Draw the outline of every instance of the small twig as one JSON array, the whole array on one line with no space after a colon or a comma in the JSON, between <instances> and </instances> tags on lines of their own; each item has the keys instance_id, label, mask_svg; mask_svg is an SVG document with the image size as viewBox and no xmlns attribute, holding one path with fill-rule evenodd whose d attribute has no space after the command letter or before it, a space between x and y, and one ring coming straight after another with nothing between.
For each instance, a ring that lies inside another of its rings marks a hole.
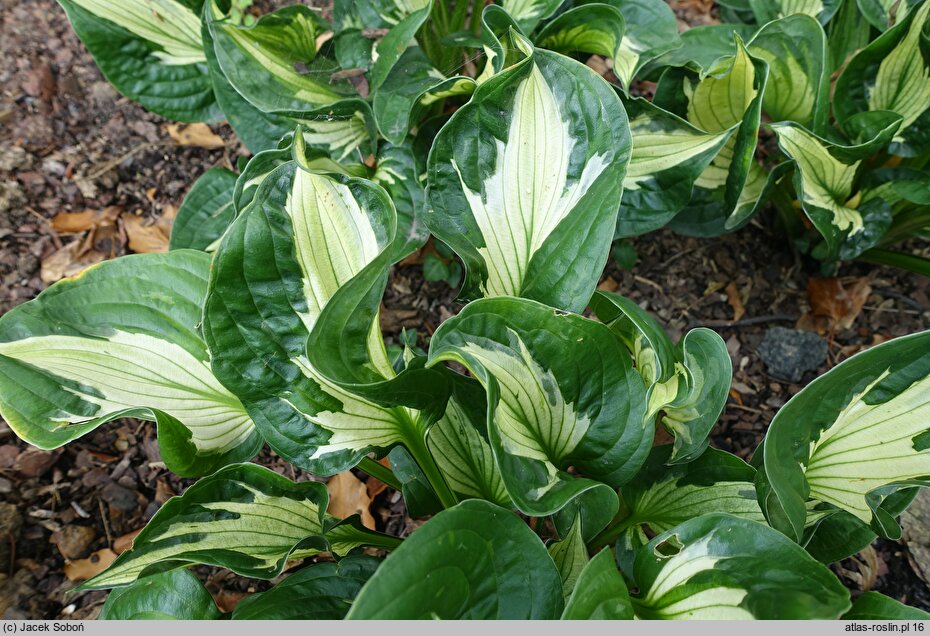
<instances>
[{"instance_id":1,"label":"small twig","mask_svg":"<svg viewBox=\"0 0 930 636\"><path fill-rule=\"evenodd\" d=\"M733 408L745 411L756 414L762 414L765 412L756 408L738 404L736 403L727 404L727 408Z\"/></svg>"},{"instance_id":2,"label":"small twig","mask_svg":"<svg viewBox=\"0 0 930 636\"><path fill-rule=\"evenodd\" d=\"M144 150L155 147L178 145L172 142L145 142L134 147L122 155L105 163L101 167L82 178L86 180L91 181L99 177L118 165L135 154Z\"/></svg>"},{"instance_id":3,"label":"small twig","mask_svg":"<svg viewBox=\"0 0 930 636\"><path fill-rule=\"evenodd\" d=\"M105 510L102 501L97 497L98 505L99 510L104 528L108 546L111 550L113 546L113 541L108 522L106 518Z\"/></svg>"},{"instance_id":4,"label":"small twig","mask_svg":"<svg viewBox=\"0 0 930 636\"><path fill-rule=\"evenodd\" d=\"M778 314L776 315L767 315L743 319L736 321L717 320L699 321L694 321L688 325L688 330L697 327L738 328L771 322L796 322L798 317Z\"/></svg>"}]
</instances>

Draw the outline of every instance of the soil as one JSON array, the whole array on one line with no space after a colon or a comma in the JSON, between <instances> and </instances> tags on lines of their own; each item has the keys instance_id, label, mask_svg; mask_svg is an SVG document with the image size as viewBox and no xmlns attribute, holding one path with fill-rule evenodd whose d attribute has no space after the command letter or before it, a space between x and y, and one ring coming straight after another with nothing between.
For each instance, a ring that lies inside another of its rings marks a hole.
<instances>
[{"instance_id":1,"label":"soil","mask_svg":"<svg viewBox=\"0 0 930 636\"><path fill-rule=\"evenodd\" d=\"M0 313L35 296L46 284L41 277L41 264L68 242L97 239L57 235L48 220L59 212L119 206L123 213L157 219L179 203L192 181L213 165L233 166L242 150L228 126L212 126L228 144L213 150L173 145L162 120L121 97L106 83L53 0L0 0L0 48L6 63L0 66ZM847 263L837 275L848 289L865 290L859 312L846 312L848 326L810 317L809 279L818 275L818 265L798 255L781 238L770 214L763 214L742 231L714 239L692 239L665 230L631 240L638 260L631 270L609 261L601 287L630 296L662 321L674 339L697 325L716 329L725 339L735 367L731 398L713 434L713 445L748 459L779 407L813 378L855 352L882 340L926 329L930 323L929 280L889 268ZM75 568L92 568L121 549L168 498L191 483L167 472L159 456L152 425L125 419L105 426L62 449L47 453L27 447L0 421L0 616L7 618L94 618L106 595L102 592L71 593ZM416 329L423 347L439 323L458 311L454 290L442 282L425 282L420 263L395 267L385 299L382 327L390 340L405 328ZM878 541L871 550L834 568L855 593L870 588L930 610L930 591L913 571L905 543ZM826 328L828 361L797 384L770 378L756 348L772 326L794 327L799 322L804 328ZM197 569L224 609L268 583L242 579L222 569ZM404 533L417 523L406 517L398 494L386 489L371 505L380 529ZM713 2L684 0L675 4L682 23L697 24L714 21ZM311 479L266 451L256 460L291 478ZM103 248L108 258L127 252L120 224Z\"/></svg>"}]
</instances>

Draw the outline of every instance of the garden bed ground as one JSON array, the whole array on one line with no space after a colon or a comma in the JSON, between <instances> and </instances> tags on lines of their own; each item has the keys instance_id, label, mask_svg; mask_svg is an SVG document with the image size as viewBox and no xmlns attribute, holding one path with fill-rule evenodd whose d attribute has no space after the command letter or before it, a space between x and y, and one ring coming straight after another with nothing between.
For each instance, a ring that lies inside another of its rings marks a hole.
<instances>
[{"instance_id":1,"label":"garden bed ground","mask_svg":"<svg viewBox=\"0 0 930 636\"><path fill-rule=\"evenodd\" d=\"M164 121L119 96L101 76L53 0L0 0L0 51L6 63L0 67L0 313L35 296L50 280L86 263L127 252L130 241L155 241L193 180L213 165L232 166L242 152L228 126L213 126L226 145L212 149L175 145ZM713 434L713 444L748 459L778 408L812 378L869 344L930 327L929 280L887 268L846 265L837 280L808 287L817 265L796 255L779 237L768 214L763 214L743 231L717 239L697 240L662 231L632 241L639 258L631 271L610 262L601 286L630 296L663 321L674 338L698 324L716 329L725 339L735 366L730 402ZM63 449L48 454L28 448L0 421L0 617L9 618L95 617L105 596L101 591L68 595L83 570L97 570L171 496L182 491L187 483L169 474L160 461L152 425L125 420L102 428ZM838 571L852 590L874 589L930 610L930 591L914 571L921 568L919 545L880 541L857 559L846 561ZM403 328L416 328L423 344L440 322L457 311L453 288L423 280L421 264L397 266L391 278L382 318L385 333L392 338ZM796 383L771 378L757 348L772 327L794 328L799 321L806 328L823 330L828 346L827 360ZM370 509L379 527L394 532L409 530L398 495L387 489L375 495ZM210 589L225 608L262 583L230 578L227 571L202 569ZM101 221L75 235L50 223L57 213L86 211ZM695 24L713 20L710 1L677 2L682 20ZM258 460L293 478L305 478L267 451Z\"/></svg>"}]
</instances>

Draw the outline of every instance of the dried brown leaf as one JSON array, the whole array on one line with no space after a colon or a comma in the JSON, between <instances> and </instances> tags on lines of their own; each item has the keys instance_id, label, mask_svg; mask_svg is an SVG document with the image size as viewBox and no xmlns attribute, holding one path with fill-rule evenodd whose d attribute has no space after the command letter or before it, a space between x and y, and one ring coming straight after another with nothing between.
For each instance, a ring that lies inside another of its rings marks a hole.
<instances>
[{"instance_id":1,"label":"dried brown leaf","mask_svg":"<svg viewBox=\"0 0 930 636\"><path fill-rule=\"evenodd\" d=\"M225 146L224 140L213 132L206 123L193 123L188 125L174 124L170 124L166 125L166 129L169 135L177 144L187 146L194 146L209 149L217 149Z\"/></svg>"},{"instance_id":2,"label":"dried brown leaf","mask_svg":"<svg viewBox=\"0 0 930 636\"><path fill-rule=\"evenodd\" d=\"M739 321L745 314L745 307L743 301L737 288L736 283L731 281L725 288L725 292L727 297L727 301L733 310L733 321Z\"/></svg>"},{"instance_id":3,"label":"dried brown leaf","mask_svg":"<svg viewBox=\"0 0 930 636\"><path fill-rule=\"evenodd\" d=\"M64 566L64 575L71 581L81 581L86 580L95 576L110 566L117 557L117 554L108 548L106 548L93 553L89 558L68 562Z\"/></svg>"},{"instance_id":4,"label":"dried brown leaf","mask_svg":"<svg viewBox=\"0 0 930 636\"><path fill-rule=\"evenodd\" d=\"M52 230L60 234L71 234L78 233L104 226L112 226L123 210L117 206L109 206L101 210L86 209L80 212L62 212L55 215L51 221Z\"/></svg>"},{"instance_id":5,"label":"dried brown leaf","mask_svg":"<svg viewBox=\"0 0 930 636\"><path fill-rule=\"evenodd\" d=\"M66 277L72 277L77 275L88 267L105 260L106 255L96 250L88 250L82 241L75 241L54 252L42 261L40 277L44 283L49 284L56 282Z\"/></svg>"},{"instance_id":6,"label":"dried brown leaf","mask_svg":"<svg viewBox=\"0 0 930 636\"><path fill-rule=\"evenodd\" d=\"M862 309L871 292L868 278L863 277L844 282L837 278L811 278L808 283L808 298L811 310L799 319L798 324L799 328L825 333L848 329L852 326Z\"/></svg>"},{"instance_id":7,"label":"dried brown leaf","mask_svg":"<svg viewBox=\"0 0 930 636\"><path fill-rule=\"evenodd\" d=\"M124 215L122 219L128 236L128 246L131 251L138 253L168 252L169 234L164 231L163 226L159 221L151 222L140 216Z\"/></svg>"},{"instance_id":8,"label":"dried brown leaf","mask_svg":"<svg viewBox=\"0 0 930 636\"><path fill-rule=\"evenodd\" d=\"M327 511L336 517L341 519L359 513L363 525L370 529L375 530L375 522L369 510L371 500L365 484L355 477L349 470L332 476L326 485L330 498L330 502Z\"/></svg>"}]
</instances>

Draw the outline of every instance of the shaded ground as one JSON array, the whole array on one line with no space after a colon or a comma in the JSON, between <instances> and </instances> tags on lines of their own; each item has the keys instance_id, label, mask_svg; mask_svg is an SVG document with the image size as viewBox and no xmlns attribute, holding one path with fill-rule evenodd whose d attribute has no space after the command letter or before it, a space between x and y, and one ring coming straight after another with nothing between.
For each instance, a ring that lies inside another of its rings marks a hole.
<instances>
[{"instance_id":1,"label":"shaded ground","mask_svg":"<svg viewBox=\"0 0 930 636\"><path fill-rule=\"evenodd\" d=\"M155 219L180 202L190 183L212 165L233 165L240 151L228 127L212 127L230 144L213 150L173 146L161 120L117 95L104 81L52 0L0 0L0 46L6 63L0 66L0 314L43 289L39 266L76 237L56 235L47 220L56 213L119 206L126 214ZM840 273L849 287L870 288L852 324L829 335L829 360L795 384L769 377L756 349L771 326L791 327L809 310L808 281L817 266L798 257L782 242L766 214L741 232L712 240L689 239L662 231L632 241L639 259L631 271L609 262L602 286L633 298L664 322L674 339L693 326L707 325L723 335L733 360L734 380L730 402L713 434L713 444L748 459L778 408L812 378L864 347L881 340L927 328L930 316L927 279L885 268L846 265ZM180 492L187 483L169 474L160 461L152 425L126 420L103 428L52 454L29 449L0 421L0 569L0 615L10 618L95 617L105 596L100 592L65 595L75 584L66 577L66 559L89 568L81 559L103 550L119 550L167 498ZM401 328L416 328L423 344L441 321L458 311L453 290L444 283L424 282L420 264L398 266L390 279L383 320L386 335L395 336ZM837 569L852 589L875 588L910 603L930 608L930 593L911 568L905 544L881 541L870 551ZM202 569L207 585L227 608L244 593L261 589L264 583L231 578L226 571ZM372 510L380 527L400 532L409 526L397 494L387 490L376 497ZM694 24L708 19L709 1L679 2L679 16ZM266 451L259 460L291 478L307 479ZM126 251L121 220L105 248L115 255ZM745 309L744 315L734 322L734 294Z\"/></svg>"}]
</instances>

